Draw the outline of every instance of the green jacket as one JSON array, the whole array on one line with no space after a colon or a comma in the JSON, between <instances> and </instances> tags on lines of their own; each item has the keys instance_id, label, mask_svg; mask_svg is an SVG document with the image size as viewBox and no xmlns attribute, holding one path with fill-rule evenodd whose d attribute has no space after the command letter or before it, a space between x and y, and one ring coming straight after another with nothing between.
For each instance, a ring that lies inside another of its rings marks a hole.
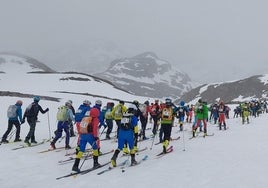
<instances>
[{"instance_id":1,"label":"green jacket","mask_svg":"<svg viewBox=\"0 0 268 188\"><path fill-rule=\"evenodd\" d=\"M207 105L203 103L199 104L196 106L195 114L196 112L197 119L201 120L209 118L208 117L208 112L209 110Z\"/></svg>"}]
</instances>

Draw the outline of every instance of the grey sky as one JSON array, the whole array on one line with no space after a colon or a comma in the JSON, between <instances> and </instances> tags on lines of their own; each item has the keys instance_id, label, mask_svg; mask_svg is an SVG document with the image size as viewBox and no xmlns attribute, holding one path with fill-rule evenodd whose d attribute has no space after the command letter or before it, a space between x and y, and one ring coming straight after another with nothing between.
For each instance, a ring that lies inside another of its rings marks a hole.
<instances>
[{"instance_id":1,"label":"grey sky","mask_svg":"<svg viewBox=\"0 0 268 188\"><path fill-rule=\"evenodd\" d=\"M146 51L153 51L162 59L167 60L179 69L187 73L193 80L201 82L211 82L233 80L257 74L268 73L268 20L268 1L264 0L138 0L19 0L0 0L0 51L15 51L46 61L53 61L53 53L48 52L57 48L66 48L76 44L84 44L92 39L112 41L122 50L127 50L129 54L133 56Z\"/></svg>"}]
</instances>

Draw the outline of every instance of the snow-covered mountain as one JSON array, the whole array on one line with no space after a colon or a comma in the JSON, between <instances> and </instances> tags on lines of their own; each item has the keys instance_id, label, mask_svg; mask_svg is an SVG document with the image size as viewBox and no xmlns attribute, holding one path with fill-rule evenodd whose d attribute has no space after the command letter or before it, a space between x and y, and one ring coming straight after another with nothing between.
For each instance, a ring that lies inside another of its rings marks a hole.
<instances>
[{"instance_id":1,"label":"snow-covered mountain","mask_svg":"<svg viewBox=\"0 0 268 188\"><path fill-rule=\"evenodd\" d=\"M43 63L33 58L23 55L17 53L5 52L0 52L0 66L1 73L12 72L12 71L17 72L19 75L21 71L22 73L35 71L48 72L56 72L50 68ZM27 64L27 66L22 66L25 64ZM17 70L18 67L20 71L18 72L18 68ZM21 69L21 68L25 68L26 69Z\"/></svg>"},{"instance_id":2,"label":"snow-covered mountain","mask_svg":"<svg viewBox=\"0 0 268 188\"><path fill-rule=\"evenodd\" d=\"M190 91L182 95L177 101L182 100L189 102L193 101L194 102L200 98L209 103L212 103L216 101L222 100L228 103L234 103L242 101L248 101L254 99L267 99L268 89L268 73L263 75L257 75L247 78L239 80L221 83L216 83L206 84L193 89Z\"/></svg>"},{"instance_id":3,"label":"snow-covered mountain","mask_svg":"<svg viewBox=\"0 0 268 188\"><path fill-rule=\"evenodd\" d=\"M154 53L150 52L146 52L139 55L135 56L131 58L127 58L117 59L113 61L108 69L104 72L96 74L95 75L102 78L106 79L110 81L119 87L132 93L138 95L146 96L151 97L170 97L175 98L182 95L183 93L191 90L193 85L190 78L187 74L175 69L166 61L159 59Z\"/></svg>"},{"instance_id":4,"label":"snow-covered mountain","mask_svg":"<svg viewBox=\"0 0 268 188\"><path fill-rule=\"evenodd\" d=\"M145 101L144 97L135 96L118 88L111 83L99 78L85 74L77 73L62 73L56 72L37 60L25 56L8 53L0 53L0 81L1 85L0 92L0 96L13 96L17 97L30 98L34 95L40 95L42 99L56 101L67 100L66 95L70 98L80 98L80 101L76 101L79 103L85 98L93 100L96 98L103 99L104 101L113 100L113 101L124 100L129 97L133 100L138 100ZM116 93L118 94L111 94Z\"/></svg>"}]
</instances>

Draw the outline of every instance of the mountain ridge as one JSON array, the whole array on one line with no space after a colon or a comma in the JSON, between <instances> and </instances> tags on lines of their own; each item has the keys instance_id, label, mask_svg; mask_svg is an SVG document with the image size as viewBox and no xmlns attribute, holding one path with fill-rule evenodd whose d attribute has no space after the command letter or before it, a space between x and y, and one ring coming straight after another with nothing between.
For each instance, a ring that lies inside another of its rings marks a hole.
<instances>
[{"instance_id":1,"label":"mountain ridge","mask_svg":"<svg viewBox=\"0 0 268 188\"><path fill-rule=\"evenodd\" d=\"M145 52L130 58L122 58L113 60L107 70L101 73L93 74L111 81L116 85L121 88L129 91L134 94L159 98L169 97L174 98L181 95L184 92L188 91L193 88L193 84L190 78L187 74L183 72L178 70L174 70L169 62L162 60L157 57L155 53L151 52Z\"/></svg>"}]
</instances>

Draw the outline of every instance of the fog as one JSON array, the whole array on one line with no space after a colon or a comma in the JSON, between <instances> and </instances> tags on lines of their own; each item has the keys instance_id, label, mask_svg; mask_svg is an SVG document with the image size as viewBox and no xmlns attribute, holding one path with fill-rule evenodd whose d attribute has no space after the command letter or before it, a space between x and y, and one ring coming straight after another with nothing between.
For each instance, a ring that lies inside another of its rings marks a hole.
<instances>
[{"instance_id":1,"label":"fog","mask_svg":"<svg viewBox=\"0 0 268 188\"><path fill-rule=\"evenodd\" d=\"M176 68L189 74L192 79L201 83L235 80L258 74L267 73L268 45L268 23L266 19L268 15L266 10L268 2L263 0L226 0L222 1L214 0L190 0L186 1L178 0L81 0L75 1L67 0L0 0L0 51L7 51L18 52L35 58L54 68L73 69L79 67L94 65L101 62L103 66L93 66L92 73L105 69L114 58L131 57L147 51L152 51L161 59L168 61ZM100 46L105 48L100 50Z\"/></svg>"}]
</instances>

